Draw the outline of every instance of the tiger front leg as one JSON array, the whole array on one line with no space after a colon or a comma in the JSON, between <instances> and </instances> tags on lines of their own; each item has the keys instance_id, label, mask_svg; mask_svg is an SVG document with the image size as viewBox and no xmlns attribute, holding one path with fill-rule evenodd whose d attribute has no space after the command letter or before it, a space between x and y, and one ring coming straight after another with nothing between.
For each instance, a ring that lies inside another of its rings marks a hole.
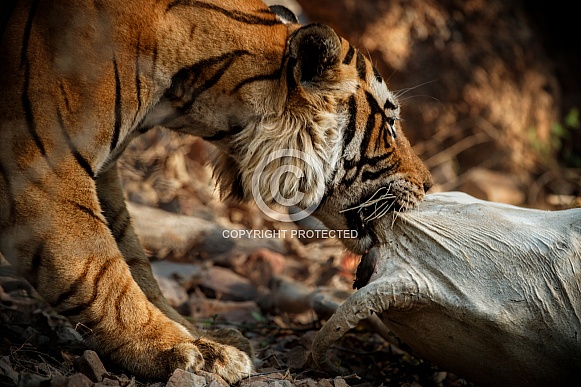
<instances>
[{"instance_id":1,"label":"tiger front leg","mask_svg":"<svg viewBox=\"0 0 581 387\"><path fill-rule=\"evenodd\" d=\"M153 276L151 265L134 231L124 198L116 163L106 171L102 172L96 180L99 201L110 230L118 247L130 269L131 274L149 301L159 308L166 316L183 325L197 337L198 335L194 327L182 316L171 307L161 292L157 282Z\"/></svg>"},{"instance_id":2,"label":"tiger front leg","mask_svg":"<svg viewBox=\"0 0 581 387\"><path fill-rule=\"evenodd\" d=\"M106 171L100 174L97 180L97 192L103 212L119 249L123 255L133 277L149 301L159 308L166 316L186 327L195 338L199 338L207 344L213 341L236 348L225 349L221 350L229 353L228 359L241 359L242 363L247 363L246 356L237 350L244 351L251 359L253 355L252 347L249 340L244 337L240 332L234 329L223 329L213 332L207 332L197 329L173 308L169 304L161 292L152 272L150 263L141 246L133 228L121 186L116 163ZM222 374L219 368L215 372ZM213 367L207 365L208 370Z\"/></svg>"},{"instance_id":3,"label":"tiger front leg","mask_svg":"<svg viewBox=\"0 0 581 387\"><path fill-rule=\"evenodd\" d=\"M252 364L248 356L240 351L233 353L232 348L192 336L185 327L170 319L149 301L131 274L101 212L94 180L85 175L55 170L40 176L26 173L10 176L10 184L4 184L8 189L10 207L7 227L3 227L0 245L2 252L19 271L24 274L56 311L68 317L74 327L82 327L88 345L134 374L145 377L163 379L177 368L192 370L206 369L218 373L229 382L235 382L252 371Z\"/></svg>"}]
</instances>

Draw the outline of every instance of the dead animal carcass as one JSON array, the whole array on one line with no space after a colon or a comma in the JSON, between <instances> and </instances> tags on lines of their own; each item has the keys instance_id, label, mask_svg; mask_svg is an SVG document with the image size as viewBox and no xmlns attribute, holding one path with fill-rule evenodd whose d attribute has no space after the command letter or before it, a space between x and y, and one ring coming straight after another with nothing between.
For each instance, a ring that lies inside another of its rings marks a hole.
<instances>
[{"instance_id":1,"label":"dead animal carcass","mask_svg":"<svg viewBox=\"0 0 581 387\"><path fill-rule=\"evenodd\" d=\"M313 360L323 368L335 368L326 358L327 349L358 322L376 313L390 330L412 349L412 353L480 385L497 386L518 386L581 385L581 209L558 211L542 211L483 201L461 193L429 194L419 209L399 215L395 221L386 217L376 227L380 244L362 258L356 282L362 288L343 303L318 334L313 345Z\"/></svg>"}]
</instances>

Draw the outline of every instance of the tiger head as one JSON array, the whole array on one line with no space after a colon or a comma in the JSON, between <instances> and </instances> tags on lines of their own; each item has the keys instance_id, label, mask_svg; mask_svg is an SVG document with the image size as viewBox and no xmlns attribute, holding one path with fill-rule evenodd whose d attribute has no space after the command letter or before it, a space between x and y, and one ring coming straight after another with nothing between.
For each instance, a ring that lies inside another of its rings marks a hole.
<instances>
[{"instance_id":1,"label":"tiger head","mask_svg":"<svg viewBox=\"0 0 581 387\"><path fill-rule=\"evenodd\" d=\"M265 41L251 52L242 51L207 62L204 69L212 69L204 79L197 79L197 84L206 87L187 108L197 116L196 123L206 131L204 138L216 144L219 150L215 165L216 174L222 191L237 199L252 200L269 208L274 204L291 205L312 213L332 230L356 230L358 238L342 240L354 252L362 253L373 245L373 221L389 212L408 210L417 206L431 185L431 175L415 154L401 129L398 102L369 60L330 28L321 24L302 25L284 22L284 40L276 41L277 32L264 37ZM191 96L193 87L182 80L200 76L198 72L175 76L170 93L173 100L183 104L182 94ZM205 105L214 108L219 115L205 109Z\"/></svg>"}]
</instances>

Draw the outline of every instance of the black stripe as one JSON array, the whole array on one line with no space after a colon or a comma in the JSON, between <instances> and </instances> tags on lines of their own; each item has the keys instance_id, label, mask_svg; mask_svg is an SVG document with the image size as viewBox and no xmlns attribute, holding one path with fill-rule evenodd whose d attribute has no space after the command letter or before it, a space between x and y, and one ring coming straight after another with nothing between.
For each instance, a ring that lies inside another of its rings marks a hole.
<instances>
[{"instance_id":1,"label":"black stripe","mask_svg":"<svg viewBox=\"0 0 581 387\"><path fill-rule=\"evenodd\" d=\"M376 124L376 115L373 111L368 115L365 129L364 133L364 137L360 147L360 155L365 156L368 148L371 141L372 134Z\"/></svg>"},{"instance_id":2,"label":"black stripe","mask_svg":"<svg viewBox=\"0 0 581 387\"><path fill-rule=\"evenodd\" d=\"M358 76L363 80L365 80L367 71L364 57L359 50L358 52L357 50L356 67L358 74Z\"/></svg>"},{"instance_id":3,"label":"black stripe","mask_svg":"<svg viewBox=\"0 0 581 387\"><path fill-rule=\"evenodd\" d=\"M110 148L111 153L117 146L120 134L121 122L122 117L121 116L121 87L118 69L116 59L113 59L114 70L115 84L115 119L113 136L111 141Z\"/></svg>"},{"instance_id":4,"label":"black stripe","mask_svg":"<svg viewBox=\"0 0 581 387\"><path fill-rule=\"evenodd\" d=\"M134 126L136 121L142 105L141 86L140 72L139 67L139 63L141 44L139 38L136 47L135 70L135 85L136 91L137 107L135 113L134 120L133 118L132 129Z\"/></svg>"},{"instance_id":5,"label":"black stripe","mask_svg":"<svg viewBox=\"0 0 581 387\"><path fill-rule=\"evenodd\" d=\"M22 65L28 62L27 52L28 48L28 44L32 27L33 21L39 2L39 0L34 0L31 6L25 27L23 35L23 40L21 52L21 65Z\"/></svg>"},{"instance_id":6,"label":"black stripe","mask_svg":"<svg viewBox=\"0 0 581 387\"><path fill-rule=\"evenodd\" d=\"M67 112L71 112L71 108L70 103L67 92L66 91L64 87L64 83L62 82L63 81L59 82L59 88L64 101Z\"/></svg>"},{"instance_id":7,"label":"black stripe","mask_svg":"<svg viewBox=\"0 0 581 387\"><path fill-rule=\"evenodd\" d=\"M276 80L280 79L281 73L281 69L279 69L270 74L266 74L258 75L248 78L238 83L234 88L231 93L233 93L237 91L248 84L259 81L265 81Z\"/></svg>"},{"instance_id":8,"label":"black stripe","mask_svg":"<svg viewBox=\"0 0 581 387\"><path fill-rule=\"evenodd\" d=\"M212 142L213 141L218 141L230 136L233 136L240 133L244 128L243 126L234 125L230 130L219 131L215 134L211 136L208 136L202 137L204 140Z\"/></svg>"},{"instance_id":9,"label":"black stripe","mask_svg":"<svg viewBox=\"0 0 581 387\"><path fill-rule=\"evenodd\" d=\"M32 109L32 105L29 96L29 83L30 79L29 68L30 67L28 61L26 61L24 67L25 65L24 74L24 82L21 100L22 102L24 112L27 125L27 128L42 156L46 156L46 151L44 146L37 132L36 127L35 121Z\"/></svg>"},{"instance_id":10,"label":"black stripe","mask_svg":"<svg viewBox=\"0 0 581 387\"><path fill-rule=\"evenodd\" d=\"M374 66L373 67L373 72L376 79L379 83L383 82L383 79L378 69Z\"/></svg>"},{"instance_id":11,"label":"black stripe","mask_svg":"<svg viewBox=\"0 0 581 387\"><path fill-rule=\"evenodd\" d=\"M127 278L125 278L125 283L122 289L119 293L115 301L115 309L114 307L115 314L115 318L120 327L125 327L126 325L123 321L121 317L121 314L125 311L121 308L121 304L128 291L132 281L133 281L131 277Z\"/></svg>"},{"instance_id":12,"label":"black stripe","mask_svg":"<svg viewBox=\"0 0 581 387\"><path fill-rule=\"evenodd\" d=\"M349 120L346 129L345 133L343 135L342 149L343 169L345 173L352 169L356 165L355 157L352 159L347 159L345 153L348 146L353 139L355 135L356 131L357 106L355 96L351 95L348 101L348 110ZM328 187L325 194L327 196L333 195L334 189ZM330 181L333 182L338 171L336 168L330 180Z\"/></svg>"},{"instance_id":13,"label":"black stripe","mask_svg":"<svg viewBox=\"0 0 581 387\"><path fill-rule=\"evenodd\" d=\"M342 63L346 65L350 64L354 55L355 51L354 47L350 44L349 47L349 49Z\"/></svg>"},{"instance_id":14,"label":"black stripe","mask_svg":"<svg viewBox=\"0 0 581 387\"><path fill-rule=\"evenodd\" d=\"M77 162L90 177L94 179L94 173L92 167L88 161L81 154L78 150L76 146L73 142L66 129L64 123L60 108L57 108L57 117L61 130L61 132L71 152L75 158Z\"/></svg>"},{"instance_id":15,"label":"black stripe","mask_svg":"<svg viewBox=\"0 0 581 387\"><path fill-rule=\"evenodd\" d=\"M24 81L21 100L27 125L27 128L34 141L36 146L40 151L42 156L46 158L46 150L37 131L29 93L30 81L30 64L28 58L28 46L34 18L40 0L33 0L26 23L23 35L23 41L21 51L21 66L24 66Z\"/></svg>"},{"instance_id":16,"label":"black stripe","mask_svg":"<svg viewBox=\"0 0 581 387\"><path fill-rule=\"evenodd\" d=\"M389 149L391 146L389 142L389 138L391 135L390 131L389 120L386 114L385 115L385 110L380 107L375 98L370 92L366 92L367 101L371 110L371 115L379 115L381 121L379 127L378 140L375 145L375 151L379 150L382 145L385 149Z\"/></svg>"},{"instance_id":17,"label":"black stripe","mask_svg":"<svg viewBox=\"0 0 581 387\"><path fill-rule=\"evenodd\" d=\"M194 103L199 96L217 83L236 59L243 55L250 55L250 52L243 50L238 50L202 60L187 68L181 69L172 79L172 85L166 94L166 97L177 102L181 100L182 104L179 108L182 113L188 110ZM201 86L195 86L201 81L200 77L210 76L212 68L219 65L219 66L211 77L205 80ZM171 117L166 121L170 121L175 117ZM187 93L191 95L186 97Z\"/></svg>"},{"instance_id":18,"label":"black stripe","mask_svg":"<svg viewBox=\"0 0 581 387\"><path fill-rule=\"evenodd\" d=\"M356 132L357 106L354 94L349 97L348 106L349 121L347 125L346 130L343 137L343 155L349 143L353 140Z\"/></svg>"},{"instance_id":19,"label":"black stripe","mask_svg":"<svg viewBox=\"0 0 581 387\"><path fill-rule=\"evenodd\" d=\"M38 287L38 275L39 269L42 264L43 257L42 253L44 249L44 244L42 241L35 249L31 259L31 263L28 277L31 283L34 287Z\"/></svg>"},{"instance_id":20,"label":"black stripe","mask_svg":"<svg viewBox=\"0 0 581 387\"><path fill-rule=\"evenodd\" d=\"M206 9L221 13L231 19L243 23L253 25L259 25L270 26L283 24L275 15L269 12L265 15L272 16L269 18L265 18L235 10L230 11L220 7L200 1L190 0L175 0L167 6L166 11L167 12L173 8L179 6L190 6L190 7Z\"/></svg>"},{"instance_id":21,"label":"black stripe","mask_svg":"<svg viewBox=\"0 0 581 387\"><path fill-rule=\"evenodd\" d=\"M392 102L388 99L387 99L384 105L384 110L389 109L389 110L393 110L397 109L397 106Z\"/></svg>"},{"instance_id":22,"label":"black stripe","mask_svg":"<svg viewBox=\"0 0 581 387\"><path fill-rule=\"evenodd\" d=\"M92 263L95 257L91 257L85 264L85 267L82 273L73 282L68 289L61 293L57 299L51 305L56 308L75 294L86 280L85 278Z\"/></svg>"},{"instance_id":23,"label":"black stripe","mask_svg":"<svg viewBox=\"0 0 581 387\"><path fill-rule=\"evenodd\" d=\"M383 138L382 131L387 131L387 117L384 112L379 106L371 93L366 92L367 102L371 111L368 116L364 131L364 137L361 143L359 152L360 156L360 160L349 160L345 159L343 166L346 172L356 168L355 172L351 174L351 178L346 179L340 183L345 186L349 186L353 184L366 165L374 169L380 162L384 161L391 156L394 150L389 150L390 146L389 141L385 145L385 149L383 153L377 156L370 157L365 154L369 147L373 133L377 123L377 116L380 120L380 131L378 134L378 141ZM367 179L373 173L384 173L385 171L380 172L365 172ZM375 144L375 150L381 149L378 144Z\"/></svg>"},{"instance_id":24,"label":"black stripe","mask_svg":"<svg viewBox=\"0 0 581 387\"><path fill-rule=\"evenodd\" d=\"M100 283L105 276L105 274L112 265L114 259L110 259L103 263L99 271L96 276L96 280L92 287L92 294L89 300L67 309L60 311L59 313L64 316L74 316L78 315L91 306L95 301L98 296L99 292ZM72 287L66 292L62 294L57 301L56 305L58 305L60 299L60 304L67 300L80 290L81 285L86 282L85 278L87 274L87 269L89 266L87 263L87 267L85 270L84 275L80 277L74 282Z\"/></svg>"},{"instance_id":25,"label":"black stripe","mask_svg":"<svg viewBox=\"0 0 581 387\"><path fill-rule=\"evenodd\" d=\"M396 170L400 165L400 160L397 160L395 163L389 166L373 171L364 171L361 176L362 182L364 182L368 180L374 180L380 177L385 174L389 174Z\"/></svg>"},{"instance_id":26,"label":"black stripe","mask_svg":"<svg viewBox=\"0 0 581 387\"><path fill-rule=\"evenodd\" d=\"M101 217L98 216L94 211L87 207L74 201L67 199L66 202L72 205L81 211L89 215L100 223L104 223Z\"/></svg>"}]
</instances>

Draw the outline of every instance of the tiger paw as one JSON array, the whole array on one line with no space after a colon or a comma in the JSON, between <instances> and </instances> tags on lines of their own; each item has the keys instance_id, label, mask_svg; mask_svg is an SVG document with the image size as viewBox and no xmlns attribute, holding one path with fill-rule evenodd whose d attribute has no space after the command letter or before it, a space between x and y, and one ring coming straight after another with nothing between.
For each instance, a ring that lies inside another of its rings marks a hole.
<instances>
[{"instance_id":1,"label":"tiger paw","mask_svg":"<svg viewBox=\"0 0 581 387\"><path fill-rule=\"evenodd\" d=\"M230 328L223 328L216 330L203 332L207 339L220 343L225 345L234 347L244 352L250 356L251 359L254 355L253 350L249 340L241 334L238 330Z\"/></svg>"},{"instance_id":2,"label":"tiger paw","mask_svg":"<svg viewBox=\"0 0 581 387\"><path fill-rule=\"evenodd\" d=\"M253 373L253 363L248 353L230 345L226 345L202 338L194 339L188 334L176 335L166 328L163 336L145 334L138 339L134 339L111 350L105 350L113 360L132 373L143 377L161 380L165 379L177 369L181 369L193 372L202 370L216 374L231 384L236 382ZM179 330L179 324L175 323Z\"/></svg>"},{"instance_id":3,"label":"tiger paw","mask_svg":"<svg viewBox=\"0 0 581 387\"><path fill-rule=\"evenodd\" d=\"M220 343L205 338L201 338L194 341L194 343L202 355L204 362L203 370L219 375L226 381L231 384L251 375L254 371L252 360L247 352L233 346ZM248 344L248 350L251 348Z\"/></svg>"}]
</instances>

